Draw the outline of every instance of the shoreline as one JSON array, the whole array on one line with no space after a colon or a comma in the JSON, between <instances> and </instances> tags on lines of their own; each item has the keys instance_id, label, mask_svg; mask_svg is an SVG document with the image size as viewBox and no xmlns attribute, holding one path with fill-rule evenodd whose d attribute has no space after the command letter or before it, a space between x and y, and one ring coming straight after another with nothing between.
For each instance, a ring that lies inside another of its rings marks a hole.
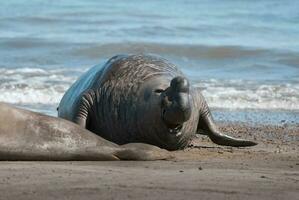
<instances>
[{"instance_id":1,"label":"shoreline","mask_svg":"<svg viewBox=\"0 0 299 200\"><path fill-rule=\"evenodd\" d=\"M59 199L63 197L67 199L195 199L276 199L297 199L299 194L299 147L298 143L299 137L299 124L282 126L272 125L253 126L240 123L218 123L221 130L233 136L256 140L260 144L250 148L235 148L215 145L204 136L197 137L190 147L184 150L173 152L175 159L168 161L153 161L149 162L123 161L101 162L0 162L0 199Z\"/></svg>"}]
</instances>

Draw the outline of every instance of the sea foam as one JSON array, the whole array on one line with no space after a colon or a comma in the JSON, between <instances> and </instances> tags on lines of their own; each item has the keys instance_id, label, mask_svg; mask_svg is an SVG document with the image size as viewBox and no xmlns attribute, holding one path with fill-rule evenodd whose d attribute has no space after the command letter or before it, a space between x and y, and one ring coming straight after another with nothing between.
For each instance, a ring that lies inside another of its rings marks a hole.
<instances>
[{"instance_id":1,"label":"sea foam","mask_svg":"<svg viewBox=\"0 0 299 200\"><path fill-rule=\"evenodd\" d=\"M194 86L199 88L202 92L210 106L215 108L238 109L271 109L294 110L299 110L299 82L289 83L267 82L263 82L240 80L229 80L207 79L195 83ZM65 92L70 86L86 69L71 69L67 68L57 69L49 69L49 70L37 68L17 68L15 69L0 69L0 101L16 104L32 104L57 105Z\"/></svg>"},{"instance_id":2,"label":"sea foam","mask_svg":"<svg viewBox=\"0 0 299 200\"><path fill-rule=\"evenodd\" d=\"M25 68L7 69L3 68L5 69L0 69L0 101L16 104L57 104L60 100L65 92L71 84L75 81L77 77L73 70L67 69L49 69L49 70L37 68ZM80 75L83 71L78 70Z\"/></svg>"},{"instance_id":3,"label":"sea foam","mask_svg":"<svg viewBox=\"0 0 299 200\"><path fill-rule=\"evenodd\" d=\"M202 92L210 106L216 108L239 109L267 109L290 110L299 110L299 83L281 83L263 82L240 80L218 80L212 79L210 80L206 80L196 84L196 86L201 88Z\"/></svg>"}]
</instances>

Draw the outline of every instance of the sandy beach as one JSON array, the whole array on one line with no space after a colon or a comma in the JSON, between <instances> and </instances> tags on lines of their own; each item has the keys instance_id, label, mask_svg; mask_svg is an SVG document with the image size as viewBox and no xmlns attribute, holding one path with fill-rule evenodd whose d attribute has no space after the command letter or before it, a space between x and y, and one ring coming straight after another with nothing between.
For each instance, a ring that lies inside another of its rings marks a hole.
<instances>
[{"instance_id":1,"label":"sandy beach","mask_svg":"<svg viewBox=\"0 0 299 200\"><path fill-rule=\"evenodd\" d=\"M274 126L264 125L255 126L237 123L239 124L221 124L221 129L228 132L235 136L240 136L258 141L260 145L250 148L235 148L218 146L213 144L203 135L196 139L187 150L173 152L175 156L172 160L166 161L137 162L133 161L95 162L0 162L0 199L124 199L256 199L299 199L299 126L284 124Z\"/></svg>"}]
</instances>

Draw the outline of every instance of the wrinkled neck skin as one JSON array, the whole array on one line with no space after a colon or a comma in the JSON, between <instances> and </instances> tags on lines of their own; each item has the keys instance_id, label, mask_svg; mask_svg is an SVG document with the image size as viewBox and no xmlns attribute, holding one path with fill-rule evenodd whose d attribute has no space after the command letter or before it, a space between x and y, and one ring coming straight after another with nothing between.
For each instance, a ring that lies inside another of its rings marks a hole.
<instances>
[{"instance_id":1,"label":"wrinkled neck skin","mask_svg":"<svg viewBox=\"0 0 299 200\"><path fill-rule=\"evenodd\" d=\"M139 121L138 128L141 135L141 140L148 141L153 141L154 144L166 149L171 150L179 149L185 147L190 138L186 137L183 130L184 123L188 121L191 115L191 107L189 89L189 83L187 79L183 77L157 77L147 81L141 89L141 98L139 101L139 107L137 116Z\"/></svg>"}]
</instances>

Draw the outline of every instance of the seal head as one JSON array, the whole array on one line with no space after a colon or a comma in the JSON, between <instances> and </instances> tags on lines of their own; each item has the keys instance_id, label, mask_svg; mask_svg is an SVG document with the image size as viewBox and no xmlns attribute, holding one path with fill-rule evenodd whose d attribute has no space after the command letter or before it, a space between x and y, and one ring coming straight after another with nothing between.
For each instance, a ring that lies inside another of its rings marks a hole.
<instances>
[{"instance_id":1,"label":"seal head","mask_svg":"<svg viewBox=\"0 0 299 200\"><path fill-rule=\"evenodd\" d=\"M185 124L191 117L192 103L189 92L190 88L189 82L184 76L177 76L177 77L165 79L166 78L157 78L150 80L143 84L145 87L140 90L144 98L140 101L138 109L138 118L139 128L143 138L146 138L146 142L150 141L159 146L171 150L178 149L178 144L180 144L180 148L184 148L189 141L190 137L182 131Z\"/></svg>"}]
</instances>

